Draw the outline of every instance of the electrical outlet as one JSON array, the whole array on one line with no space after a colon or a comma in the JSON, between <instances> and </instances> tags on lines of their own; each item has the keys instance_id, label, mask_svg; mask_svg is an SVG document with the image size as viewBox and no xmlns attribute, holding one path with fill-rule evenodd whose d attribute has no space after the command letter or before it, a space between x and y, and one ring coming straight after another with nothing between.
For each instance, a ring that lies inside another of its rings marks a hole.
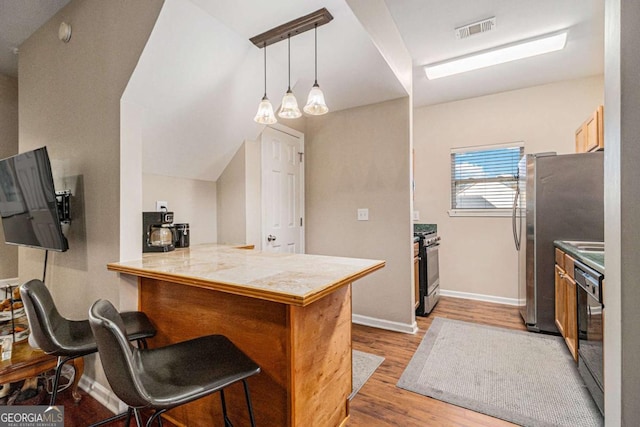
<instances>
[{"instance_id":1,"label":"electrical outlet","mask_svg":"<svg viewBox=\"0 0 640 427\"><path fill-rule=\"evenodd\" d=\"M167 201L156 201L156 211L168 211L168 205Z\"/></svg>"},{"instance_id":2,"label":"electrical outlet","mask_svg":"<svg viewBox=\"0 0 640 427\"><path fill-rule=\"evenodd\" d=\"M413 220L415 221L420 220L420 218L419 211L415 210L413 212Z\"/></svg>"},{"instance_id":3,"label":"electrical outlet","mask_svg":"<svg viewBox=\"0 0 640 427\"><path fill-rule=\"evenodd\" d=\"M369 219L369 212L367 208L362 208L357 210L357 217L358 221L368 221Z\"/></svg>"}]
</instances>

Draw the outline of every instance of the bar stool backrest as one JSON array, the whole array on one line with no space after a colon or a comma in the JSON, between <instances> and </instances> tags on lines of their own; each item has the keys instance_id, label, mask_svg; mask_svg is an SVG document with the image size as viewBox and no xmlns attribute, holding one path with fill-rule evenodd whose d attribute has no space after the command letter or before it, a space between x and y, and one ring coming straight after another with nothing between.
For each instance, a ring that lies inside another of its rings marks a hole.
<instances>
[{"instance_id":1,"label":"bar stool backrest","mask_svg":"<svg viewBox=\"0 0 640 427\"><path fill-rule=\"evenodd\" d=\"M50 293L42 281L34 279L20 286L20 290L21 298L27 315L30 331L38 347L48 354L54 354L58 355L63 354L68 350L68 340L66 339L70 334L70 330L69 321L61 316L57 309Z\"/></svg>"},{"instance_id":2,"label":"bar stool backrest","mask_svg":"<svg viewBox=\"0 0 640 427\"><path fill-rule=\"evenodd\" d=\"M111 388L118 398L133 408L138 408L148 406L150 401L138 376L136 359L140 350L130 344L126 336L124 324L120 314L110 302L105 300L99 300L92 307L89 313L89 320L97 345L104 371Z\"/></svg>"}]
</instances>

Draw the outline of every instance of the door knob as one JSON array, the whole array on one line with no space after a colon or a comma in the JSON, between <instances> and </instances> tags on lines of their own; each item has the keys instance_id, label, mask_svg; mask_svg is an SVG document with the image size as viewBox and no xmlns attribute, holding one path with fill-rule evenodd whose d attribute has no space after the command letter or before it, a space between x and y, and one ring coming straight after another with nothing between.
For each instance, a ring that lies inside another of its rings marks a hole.
<instances>
[{"instance_id":1,"label":"door knob","mask_svg":"<svg viewBox=\"0 0 640 427\"><path fill-rule=\"evenodd\" d=\"M270 235L268 235L267 240L268 242L272 242L276 240L276 236Z\"/></svg>"}]
</instances>

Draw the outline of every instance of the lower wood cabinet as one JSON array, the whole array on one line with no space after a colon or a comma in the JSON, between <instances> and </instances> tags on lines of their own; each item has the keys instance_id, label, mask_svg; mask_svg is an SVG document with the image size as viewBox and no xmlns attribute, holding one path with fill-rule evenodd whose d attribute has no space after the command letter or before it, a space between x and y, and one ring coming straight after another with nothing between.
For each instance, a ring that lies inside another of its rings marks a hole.
<instances>
[{"instance_id":1,"label":"lower wood cabinet","mask_svg":"<svg viewBox=\"0 0 640 427\"><path fill-rule=\"evenodd\" d=\"M578 336L577 313L577 293L576 282L567 274L564 279L566 287L566 301L567 321L565 327L565 341L576 362L578 361Z\"/></svg>"},{"instance_id":2,"label":"lower wood cabinet","mask_svg":"<svg viewBox=\"0 0 640 427\"><path fill-rule=\"evenodd\" d=\"M565 328L567 321L566 292L566 287L564 282L565 272L557 263L555 269L555 323L558 330L563 337L565 337Z\"/></svg>"},{"instance_id":3,"label":"lower wood cabinet","mask_svg":"<svg viewBox=\"0 0 640 427\"><path fill-rule=\"evenodd\" d=\"M577 362L578 356L577 352L578 346L577 313L577 289L573 274L574 259L557 249L556 250L555 281L555 322L559 331L564 338L567 345L573 357ZM560 257L563 262L558 262Z\"/></svg>"},{"instance_id":4,"label":"lower wood cabinet","mask_svg":"<svg viewBox=\"0 0 640 427\"><path fill-rule=\"evenodd\" d=\"M420 262L419 253L419 243L415 241L414 246L414 283L415 301L414 308L417 309L419 305L420 300L419 279L419 260Z\"/></svg>"}]
</instances>

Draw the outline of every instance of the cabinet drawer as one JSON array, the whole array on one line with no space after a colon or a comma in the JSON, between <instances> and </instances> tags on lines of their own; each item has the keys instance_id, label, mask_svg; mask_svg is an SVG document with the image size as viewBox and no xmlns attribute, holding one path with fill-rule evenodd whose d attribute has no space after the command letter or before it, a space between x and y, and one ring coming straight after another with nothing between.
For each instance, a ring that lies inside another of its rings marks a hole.
<instances>
[{"instance_id":1,"label":"cabinet drawer","mask_svg":"<svg viewBox=\"0 0 640 427\"><path fill-rule=\"evenodd\" d=\"M557 248L555 250L555 262L558 266L564 270L565 270L565 254L564 252Z\"/></svg>"},{"instance_id":2,"label":"cabinet drawer","mask_svg":"<svg viewBox=\"0 0 640 427\"><path fill-rule=\"evenodd\" d=\"M573 279L575 279L574 274L574 268L575 260L570 256L568 254L564 254L564 269L567 275Z\"/></svg>"}]
</instances>

